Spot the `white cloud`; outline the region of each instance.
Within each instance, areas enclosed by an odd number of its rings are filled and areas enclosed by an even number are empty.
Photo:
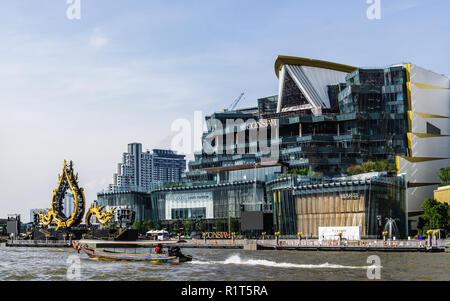
[[[104,34],[99,28],[94,28],[90,36],[90,45],[95,48],[101,48],[105,46],[109,41],[107,37]]]

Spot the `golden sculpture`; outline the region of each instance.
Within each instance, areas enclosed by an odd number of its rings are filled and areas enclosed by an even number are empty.
[[[74,175],[73,164],[71,160],[69,164],[64,159],[63,174],[58,176],[59,181],[57,189],[53,190],[52,202],[51,209],[47,209],[45,213],[39,212],[38,215],[43,225],[47,227],[53,220],[56,225],[56,230],[61,229],[68,229],[79,225],[82,221],[85,211],[85,202],[84,189],[78,186],[78,175]],[[105,224],[113,218],[114,208],[106,212],[102,212],[103,206],[95,207],[92,205],[86,216],[86,225],[90,226],[90,218],[93,214],[97,217],[100,223]],[[64,211],[64,199],[67,190],[69,190],[74,198],[74,208],[73,213],[69,216],[65,216]]]
[[[96,217],[101,224],[104,225],[110,221],[113,217],[113,214],[116,208],[112,208],[108,211],[104,212],[102,211],[104,207],[105,206],[101,206],[95,207],[93,203],[90,208],[86,214],[85,221],[86,225],[88,226],[92,225],[90,220],[92,215],[96,216]]]
[[[63,228],[68,228],[79,225],[84,214],[85,208],[85,204],[84,189],[78,186],[78,175],[74,175],[73,164],[71,160],[69,164],[64,160],[63,172],[59,177],[58,189],[53,190],[52,203],[51,209],[47,210],[46,213],[39,213],[40,219],[44,226],[48,226],[53,220],[57,224],[56,230]],[[74,198],[74,209],[72,214],[68,217],[64,215],[64,198],[67,190],[69,189]]]

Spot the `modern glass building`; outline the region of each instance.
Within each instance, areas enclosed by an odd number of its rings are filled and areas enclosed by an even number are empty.
[[[271,207],[265,197],[264,182],[251,180],[249,181],[234,181],[221,184],[216,184],[193,186],[186,186],[174,188],[159,189],[152,192],[152,202],[157,205],[158,219],[169,222],[188,219],[205,221],[210,231],[214,227],[221,228],[215,230],[228,231],[229,218],[234,218],[239,219],[243,211],[271,211]]]
[[[392,171],[394,166],[398,174],[406,175],[406,206],[411,228],[415,227],[417,216],[421,214],[421,204],[426,197],[431,197],[439,182],[436,173],[441,166],[450,166],[450,82],[448,76],[440,75],[408,63],[376,68],[361,68],[329,62],[295,57],[278,56],[275,63],[275,72],[280,81],[278,95],[259,99],[257,107],[240,111],[215,113],[206,119],[212,124],[203,137],[204,141],[213,141],[214,153],[197,153],[194,161],[189,163],[189,171],[185,178],[195,180],[198,175],[204,180],[221,180],[225,177],[218,171],[261,164],[261,151],[251,151],[253,145],[259,146],[261,139],[256,141],[250,139],[253,129],[271,128],[272,136],[267,138],[267,143],[279,145],[278,163],[283,166],[283,170],[306,169],[312,175],[328,177],[340,177],[348,174],[348,168],[368,161],[387,160]],[[245,126],[223,126],[229,119],[243,119]],[[220,121],[222,127],[217,127],[212,120]]]
[[[450,166],[450,80],[448,76],[440,75],[408,63],[376,68],[361,68],[330,62],[296,57],[278,56],[275,62],[275,72],[279,82],[278,94],[258,99],[255,107],[214,113],[206,117],[207,130],[202,136],[202,151],[195,154],[182,178],[182,182],[175,188],[154,190],[151,194],[153,209],[160,220],[182,220],[187,218],[210,220],[240,217],[243,210],[273,212],[273,229],[285,234],[305,233],[315,235],[319,226],[359,225],[364,236],[378,235],[379,227],[374,221],[397,217],[402,236],[407,234],[408,228],[414,228],[414,221],[421,212],[420,205],[427,197],[431,197],[439,182],[436,173],[443,166]],[[386,173],[358,180],[349,177],[362,163],[382,161],[386,163],[382,169]],[[286,174],[300,174],[304,177],[285,178]]]
[[[158,220],[157,212],[157,208],[156,204],[152,202],[151,195],[149,192],[141,191],[141,192],[123,189],[119,191],[110,192],[106,191],[97,194],[97,199],[98,205],[105,207],[105,210],[108,210],[113,207],[120,208],[131,208],[135,213],[135,220],[145,221],[146,220]]]

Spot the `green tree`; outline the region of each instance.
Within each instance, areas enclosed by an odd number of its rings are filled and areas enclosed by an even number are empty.
[[[157,230],[161,230],[162,228],[162,221],[161,220],[157,220],[155,225],[155,229]]]
[[[437,174],[437,175],[442,182],[442,183],[446,183],[450,182],[450,167],[446,167],[448,168],[441,168]]]
[[[347,168],[347,173],[352,174],[350,175],[355,175],[360,174],[364,172],[362,167],[359,165],[353,165],[355,166],[351,166]]]
[[[177,220],[176,219],[172,225],[173,226],[172,230],[178,233],[182,230],[183,226],[183,224],[182,220],[178,219]]]
[[[286,172],[289,175],[305,175],[303,176],[309,175],[310,172],[309,169],[305,168],[303,169],[291,169]]]
[[[395,164],[391,163],[389,164],[388,165],[388,170],[389,172],[393,172],[393,173],[397,172],[397,168]]]
[[[449,223],[450,207],[447,203],[441,203],[433,198],[428,198],[423,202],[422,207],[424,213],[422,217],[423,221],[421,224],[422,228],[422,232],[428,229],[433,229],[442,228],[448,231],[450,227]]]
[[[427,222],[423,217],[419,217],[417,226],[418,230],[418,233],[416,233],[420,236],[422,236],[425,231],[429,230],[427,223]]]
[[[191,219],[189,218],[185,220],[183,224],[184,228],[186,234],[190,234],[192,230],[193,224]]]
[[[148,231],[152,230],[154,226],[152,220],[147,220],[142,223],[142,232],[146,233]]]
[[[385,171],[389,170],[388,169],[388,160],[379,160],[375,162],[375,165],[374,170],[378,172]]]
[[[361,164],[361,167],[364,173],[366,173],[370,172],[375,171],[376,163],[370,160]]]
[[[135,221],[133,224],[133,228],[137,230],[140,234],[142,231],[142,222],[139,220]]]
[[[215,231],[218,232],[224,231],[223,229],[224,227],[223,220],[219,219],[216,219],[215,222],[215,229],[216,227]]]
[[[237,218],[233,217],[230,217],[231,231],[232,232],[238,232],[239,228],[238,230],[238,222]]]
[[[197,224],[197,229],[195,229],[201,232],[204,232],[206,229],[206,224],[204,220],[200,220]]]
[[[386,159],[384,160],[379,160],[375,161],[375,162],[370,160],[361,164],[362,165],[354,165],[347,168],[347,173],[353,175],[375,171],[378,172],[386,171],[391,172],[396,172],[396,165],[392,163],[391,163]]]

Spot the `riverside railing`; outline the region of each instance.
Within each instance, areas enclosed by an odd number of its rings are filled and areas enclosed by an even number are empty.
[[[38,246],[70,246],[72,241],[68,240],[8,240],[7,245],[20,246],[33,246],[31,245]]]
[[[337,240],[328,240],[318,241],[320,240],[292,239],[287,240],[285,239],[279,239],[278,242],[273,239],[266,239],[264,240],[258,240],[258,244],[265,247],[273,247],[277,246],[284,247],[357,247],[392,248],[426,248],[430,246],[427,240],[395,240],[390,241],[376,240],[371,240],[349,241],[344,240],[340,242]],[[436,247],[443,247],[448,246],[448,241],[444,240],[435,240],[431,242],[431,246]]]
[[[212,248],[231,247],[242,248],[247,245],[257,244],[262,247],[271,248],[279,247],[296,248],[310,248],[333,247],[340,248],[344,247],[359,248],[384,248],[425,249],[429,247],[428,241],[424,240],[397,240],[393,241],[373,240],[348,241],[344,240],[340,242],[336,240],[326,240],[320,241],[316,239],[281,239],[277,240],[272,238],[268,239],[264,239],[205,239],[197,239],[187,240],[183,245],[188,246]],[[431,246],[436,247],[443,247],[448,246],[449,242],[445,240],[436,240],[432,242]]]

